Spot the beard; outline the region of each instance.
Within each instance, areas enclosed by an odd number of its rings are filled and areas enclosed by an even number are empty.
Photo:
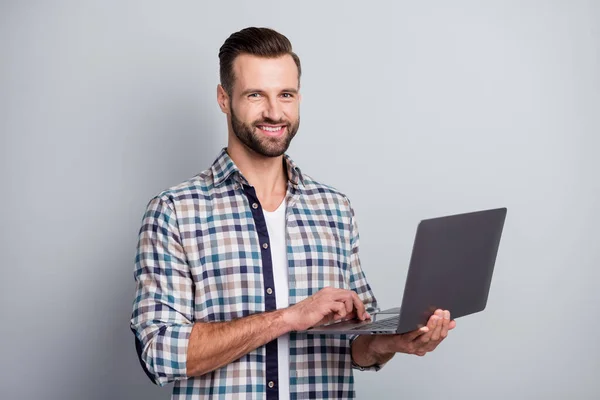
[[[283,155],[287,150],[293,138],[296,134],[299,128],[300,120],[299,116],[294,123],[284,120],[276,121],[269,119],[255,120],[251,124],[247,124],[238,119],[235,114],[231,106],[231,121],[232,129],[237,138],[248,148],[261,155],[267,157],[277,157]],[[258,126],[264,124],[280,125],[285,124],[285,134],[280,137],[271,137],[257,133]]]

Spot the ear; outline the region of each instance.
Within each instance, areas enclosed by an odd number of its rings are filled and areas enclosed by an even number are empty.
[[[230,102],[229,97],[224,89],[220,83],[217,87],[217,98],[218,104],[222,112],[226,114],[229,114],[229,110]]]

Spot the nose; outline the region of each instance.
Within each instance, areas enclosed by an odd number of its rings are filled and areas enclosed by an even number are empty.
[[[276,98],[271,98],[268,102],[263,112],[263,118],[272,120],[273,121],[279,121],[283,118],[283,114],[281,106]]]

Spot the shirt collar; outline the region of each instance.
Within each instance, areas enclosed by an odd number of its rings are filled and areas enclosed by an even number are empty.
[[[249,184],[227,152],[227,148],[223,148],[211,167],[213,174],[215,186],[219,186],[230,178],[236,179],[243,184],[249,185]],[[302,188],[304,185],[304,178],[300,169],[290,157],[286,154],[284,154],[284,161],[287,167],[288,179],[295,188]]]

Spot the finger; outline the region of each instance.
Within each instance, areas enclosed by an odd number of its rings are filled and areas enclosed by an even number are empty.
[[[443,340],[447,337],[449,328],[450,318],[450,312],[446,309],[443,314],[442,325],[441,333],[440,335]]]
[[[357,318],[356,312],[354,310],[349,313],[348,312],[344,318],[345,321],[352,320]]]
[[[342,302],[334,302],[330,308],[333,314],[332,313],[334,321],[335,320],[339,320],[345,317],[347,313],[345,304]]]
[[[432,336],[435,331],[437,327],[436,317],[431,316],[427,326],[428,327],[428,331],[426,334],[419,338],[419,342],[423,343],[427,343],[431,340]]]
[[[345,298],[344,301],[344,303],[346,307],[347,312],[350,313],[354,310],[354,306],[353,299],[351,298]]]
[[[443,323],[442,319],[438,316],[433,316],[434,320],[435,327],[433,331],[432,332],[431,339],[432,341],[436,341],[440,340]]]
[[[455,320],[451,320],[449,323],[449,330],[451,330],[455,328],[456,326],[456,322]]]
[[[369,317],[367,313],[366,312],[364,304],[360,299],[356,293],[357,292],[351,291],[350,292],[354,305],[354,307],[356,310],[357,315],[360,320],[363,320]]]
[[[344,304],[347,314],[353,313],[354,309],[354,304],[352,298],[348,296],[345,297],[340,300]]]

